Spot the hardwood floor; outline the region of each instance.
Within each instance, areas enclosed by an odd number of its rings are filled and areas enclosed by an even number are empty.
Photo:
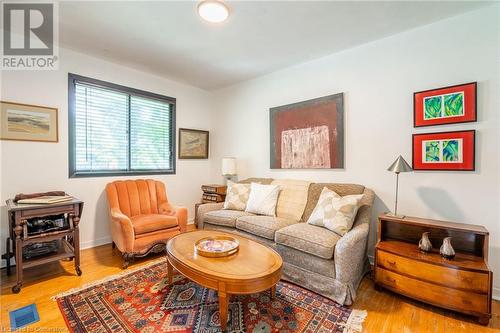
[[[0,299],[1,317],[0,333],[9,331],[8,311],[36,302],[40,317],[40,321],[28,327],[31,331],[62,332],[66,331],[66,326],[56,303],[49,298],[59,293],[108,276],[114,274],[122,272],[120,255],[112,250],[110,244],[82,251],[82,270],[84,274],[80,277],[76,276],[72,261],[54,263],[25,270],[25,282],[20,294],[12,294],[10,289],[15,283],[15,275],[7,277],[6,272],[3,268],[0,275],[1,283],[1,294]],[[473,319],[468,317],[423,304],[397,295],[387,291],[377,292],[373,287],[373,282],[366,276],[358,290],[358,297],[352,308],[368,310],[368,315],[364,323],[364,332],[380,333],[385,332],[447,332],[451,333],[464,332],[480,333],[485,332],[500,332],[500,302],[494,300],[493,307],[493,318],[487,327],[476,324]],[[129,267],[137,267],[159,257],[151,256],[137,261]]]

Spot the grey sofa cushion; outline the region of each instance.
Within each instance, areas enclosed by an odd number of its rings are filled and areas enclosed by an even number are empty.
[[[252,240],[265,245],[269,247],[274,250],[276,250],[276,243],[272,240],[268,239],[248,233],[246,232],[235,228],[210,224],[203,225],[205,230],[211,230],[225,232],[231,234],[233,234],[244,237],[248,239]]]
[[[299,267],[304,270],[332,278],[336,278],[335,269],[335,265],[332,259],[325,259],[284,245],[276,244],[276,248],[277,252],[282,256],[283,262]]]
[[[272,240],[274,240],[275,236],[275,232],[280,229],[293,224],[298,223],[298,221],[283,218],[268,216],[262,216],[255,215],[251,216],[245,216],[239,217],[236,221],[236,228],[243,231],[265,238]]]
[[[276,232],[275,237],[275,242],[325,259],[330,259],[333,257],[335,245],[340,238],[341,237],[328,229],[303,223],[298,223],[281,229]]]
[[[206,213],[204,217],[204,223],[206,223],[223,226],[235,227],[236,221],[239,217],[246,216],[252,216],[253,214],[242,211],[232,210],[217,210],[211,211]]]

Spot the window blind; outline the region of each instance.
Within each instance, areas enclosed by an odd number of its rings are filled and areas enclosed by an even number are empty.
[[[70,121],[70,132],[73,136],[70,140],[74,151],[70,153],[70,174],[84,175],[109,174],[144,173],[152,172],[173,173],[174,169],[174,135],[173,131],[174,125],[172,100],[162,100],[159,95],[147,96],[140,90],[141,94],[133,93],[133,89],[114,85],[109,87],[82,80],[75,79],[70,82],[70,99],[73,99]]]
[[[139,170],[148,169],[166,169],[170,168],[170,161],[171,149],[169,127],[164,125],[170,123],[170,105],[165,103],[140,97],[132,96],[130,100],[131,138],[131,168]]]

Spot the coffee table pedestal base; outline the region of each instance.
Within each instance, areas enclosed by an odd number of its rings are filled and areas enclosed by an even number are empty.
[[[225,284],[221,282],[217,290],[219,303],[219,308],[220,326],[222,331],[225,332],[227,328],[228,315],[229,301],[230,295],[225,292]],[[174,269],[170,262],[167,259],[167,277],[168,283],[170,286],[173,282]],[[270,290],[271,298],[275,299],[276,295],[276,285],[273,285]]]

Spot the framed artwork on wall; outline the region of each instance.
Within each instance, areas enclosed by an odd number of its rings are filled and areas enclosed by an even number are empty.
[[[344,129],[343,94],[339,93],[302,102],[276,107],[270,109],[270,169],[328,169],[344,167]]]
[[[456,123],[475,122],[477,119],[477,108],[476,104],[477,86],[475,81],[470,83],[452,86],[429,90],[414,93],[414,127],[431,126]]]
[[[461,171],[475,171],[475,130],[467,130],[465,131],[459,131],[432,133],[413,134],[413,164],[412,166],[414,170],[435,170],[448,171],[452,170]]]
[[[0,101],[0,139],[5,140],[33,141],[46,142],[58,142],[58,109],[55,108],[2,101]]]
[[[208,159],[209,149],[209,131],[190,129],[180,128],[179,131],[179,152],[178,150],[179,159]]]

